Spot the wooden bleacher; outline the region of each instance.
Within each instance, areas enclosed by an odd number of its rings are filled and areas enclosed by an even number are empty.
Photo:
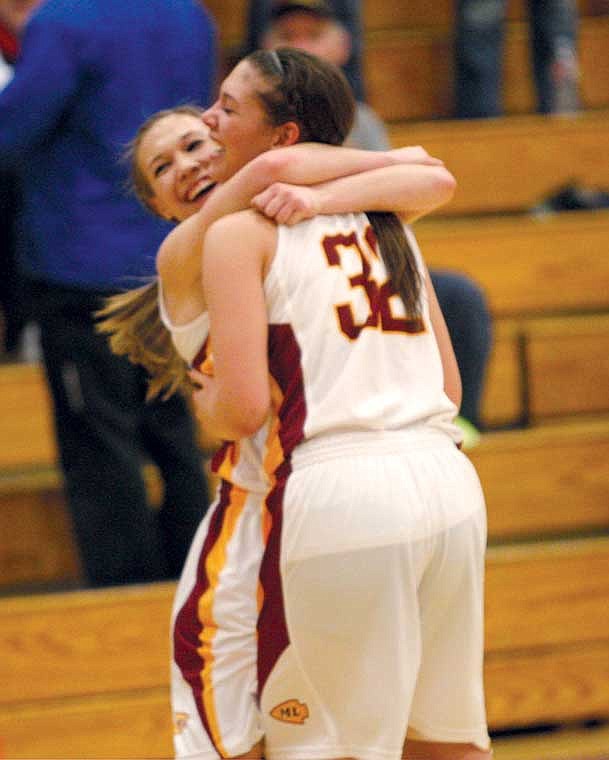
[[[458,185],[454,199],[439,211],[440,216],[459,216],[528,211],[566,183],[575,180],[587,187],[609,190],[609,167],[601,158],[609,147],[609,111],[568,116],[547,117],[536,115],[489,120],[427,122],[417,124],[403,123],[390,127],[390,138],[395,147],[406,145],[423,145],[431,154],[441,158],[457,179]]]
[[[409,28],[392,27],[369,33],[366,37],[366,59],[365,72],[369,102],[385,120],[392,122],[450,117],[453,112],[453,90],[454,68],[452,54],[453,30],[452,24],[447,27]],[[606,64],[609,57],[609,19],[605,17],[583,17],[580,27],[581,63],[584,72],[591,71],[594,75],[582,77],[580,92],[582,104],[586,109],[604,109],[609,105],[609,68]],[[526,22],[509,23],[505,43],[505,87],[504,108],[506,114],[526,114],[535,110],[535,97],[529,60],[528,29]]]
[[[454,0],[437,0],[432,5],[425,0],[412,0],[407,3],[380,3],[373,0],[363,0],[362,7],[364,34],[397,28],[415,31],[430,28],[447,29],[453,25],[454,11]],[[225,47],[238,45],[243,42],[246,18],[247,0],[206,0],[206,7],[210,10],[217,22],[222,43]],[[609,6],[606,0],[576,0],[580,15],[587,19],[609,14]],[[527,18],[526,0],[509,0],[507,8],[507,17],[509,22],[522,22]]]
[[[0,735],[7,758],[73,758],[94,756],[108,758],[171,757],[170,712],[168,702],[169,621],[173,584],[153,585],[95,592],[79,592],[5,600],[0,611],[0,705]],[[487,708],[491,728],[502,729],[526,724],[609,718],[609,537],[490,547],[487,560],[486,659]]]
[[[592,413],[609,413],[608,351],[609,347],[609,297],[606,286],[609,281],[609,258],[605,255],[609,231],[609,211],[564,213],[540,219],[523,216],[434,221],[417,225],[417,236],[430,266],[458,270],[470,275],[486,292],[495,323],[494,343],[483,404],[483,416],[486,424],[494,427],[544,421],[562,415]]]
[[[470,454],[482,481],[488,505],[489,542],[486,589],[486,681],[489,722],[494,733],[548,724],[571,725],[584,721],[609,721],[609,287],[609,212],[570,212],[536,219],[525,212],[570,180],[609,191],[609,20],[608,0],[580,0],[583,105],[589,110],[574,117],[543,118],[532,114],[531,73],[525,54],[527,30],[523,0],[510,0],[506,60],[506,119],[469,122],[431,121],[451,114],[453,0],[416,0],[395,4],[364,0],[366,72],[371,103],[389,120],[393,145],[420,144],[444,159],[460,183],[454,200],[431,219],[417,223],[416,234],[429,265],[465,271],[484,287],[494,319],[495,339],[483,404],[484,421],[492,430]],[[31,590],[76,586],[81,582],[78,559],[62,493],[44,376],[37,365],[0,365],[0,590],[4,594],[0,618],[0,759],[167,758],[172,756],[168,686],[169,616],[174,585],[170,583],[98,591],[40,594]],[[236,47],[242,40],[246,0],[206,0],[218,20],[224,47]],[[496,744],[496,760],[536,760],[569,756],[515,745],[511,755]],[[576,733],[580,756],[590,740]],[[609,730],[599,740],[609,747]]]
[[[421,0],[405,3],[393,3],[363,0],[364,39],[364,70],[369,102],[386,121],[423,120],[451,117],[453,110],[453,77],[454,1],[446,0],[430,3]],[[609,108],[609,7],[604,0],[582,0],[578,3],[581,18],[579,32],[582,77],[580,89],[583,107],[587,109]],[[508,21],[505,45],[505,114],[522,114],[534,111],[534,94],[529,56],[527,15],[524,2],[511,0],[508,4]],[[207,4],[217,20],[224,47],[236,50],[243,44],[246,14],[246,0],[208,0]]]

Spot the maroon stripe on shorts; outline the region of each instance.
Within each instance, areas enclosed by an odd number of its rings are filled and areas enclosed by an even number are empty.
[[[204,624],[198,613],[199,601],[210,585],[206,570],[206,561],[221,533],[226,512],[231,502],[231,484],[222,480],[219,491],[219,501],[210,521],[207,535],[199,557],[195,584],[189,596],[176,617],[173,632],[174,659],[185,679],[191,688],[200,718],[206,731],[219,754],[221,753],[215,744],[202,698],[202,681],[201,674],[205,664],[199,652]]]
[[[289,644],[289,635],[286,622],[280,568],[281,540],[284,492],[291,469],[290,455],[294,447],[302,440],[306,415],[306,408],[300,349],[290,325],[269,325],[269,370],[281,391],[282,399],[277,415],[279,419],[279,436],[284,458],[272,475],[274,484],[265,502],[272,521],[260,572],[260,579],[264,594],[263,603],[258,622],[258,695],[260,696],[270,673],[281,655]]]

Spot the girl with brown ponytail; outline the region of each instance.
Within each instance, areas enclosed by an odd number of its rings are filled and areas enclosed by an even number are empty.
[[[402,210],[409,220],[448,200],[455,184],[441,163],[416,147],[378,154],[337,148],[349,127],[353,112],[350,93],[334,68],[300,52],[284,50],[277,53],[255,53],[239,65],[223,86],[219,101],[204,114],[204,125],[193,113],[167,114],[147,126],[132,148],[141,176],[133,181],[150,209],[170,219],[183,220],[166,239],[157,257],[158,281],[111,300],[100,328],[110,333],[114,349],[146,365],[152,374],[151,393],[170,393],[183,385],[189,365],[203,369],[196,377],[197,384],[215,383],[209,353],[207,306],[202,279],[202,251],[206,232],[216,219],[250,205],[282,224],[294,225],[317,214],[370,208]],[[277,479],[271,463],[279,449],[271,419],[258,430],[214,428],[218,436],[233,439],[252,432],[254,436],[222,446],[215,460],[220,480],[218,496],[196,536],[176,594],[173,617],[172,703],[176,717],[175,747],[177,757],[259,757],[263,729],[257,693],[261,688],[267,649],[257,646],[269,615],[268,602],[260,603],[268,548],[270,509]],[[404,253],[397,253],[396,281],[415,294],[418,285],[404,273]],[[403,227],[392,218],[394,236],[404,236]],[[384,222],[378,225],[378,235],[384,235]],[[408,245],[403,250],[412,258]]]
[[[343,191],[348,178],[333,183],[334,211],[292,225],[275,225],[252,209],[225,216],[207,229],[203,249],[203,291],[213,343],[214,374],[193,373],[201,388],[193,395],[200,419],[230,440],[256,435],[269,486],[263,505],[263,553],[259,571],[261,604],[257,626],[257,693],[268,760],[399,760],[403,758],[481,760],[490,758],[482,676],[483,640],[483,582],[486,524],[484,499],[476,471],[459,448],[460,433],[454,422],[460,400],[460,381],[448,334],[424,262],[405,223],[425,209],[408,198],[399,222],[395,216],[353,213]],[[242,61],[224,82],[217,103],[204,114],[212,139],[221,147],[211,162],[211,174],[218,178],[231,170],[236,144],[243,139],[243,117],[262,100],[277,119],[269,118],[268,135],[288,145],[312,137],[323,124],[325,141],[340,143],[348,129],[345,106],[348,96],[334,72],[316,89],[315,61],[287,49]],[[369,196],[362,192],[363,208],[371,209],[392,173],[386,168],[369,172]],[[436,204],[451,198],[455,181],[442,167],[434,167]],[[271,209],[281,207],[281,193],[274,187],[254,204]],[[167,240],[164,254],[180,255],[180,240]]]

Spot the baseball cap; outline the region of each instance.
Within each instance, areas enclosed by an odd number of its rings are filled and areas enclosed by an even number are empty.
[[[270,16],[271,20],[275,20],[290,12],[299,11],[307,12],[320,17],[329,18],[334,18],[335,15],[329,5],[323,0],[277,0],[272,6]]]

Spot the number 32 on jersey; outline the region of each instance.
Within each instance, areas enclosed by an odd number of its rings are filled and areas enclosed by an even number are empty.
[[[402,303],[381,265],[374,233],[371,227],[367,227],[364,241],[359,240],[356,232],[326,236],[322,241],[322,246],[329,265],[339,267],[344,273],[352,289],[359,289],[359,299],[355,293],[352,300],[335,306],[340,329],[348,339],[355,340],[364,329],[373,329],[385,332],[416,334],[426,330],[422,319],[402,316],[396,316],[393,309]],[[364,294],[364,312],[362,314],[361,295]],[[381,271],[384,277],[382,281],[378,278]]]

